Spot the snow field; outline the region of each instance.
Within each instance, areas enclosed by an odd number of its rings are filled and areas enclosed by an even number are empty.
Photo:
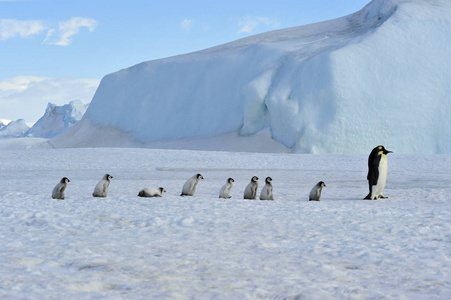
[[[0,236],[3,244],[0,253],[0,296],[5,298],[126,299],[170,298],[183,299],[254,299],[259,298],[354,299],[368,298],[403,299],[447,299],[450,293],[451,215],[449,205],[451,155],[388,155],[389,169],[385,194],[389,200],[367,201],[360,200],[367,194],[367,155],[298,155],[98,148],[18,151],[0,151]],[[267,175],[273,178],[275,201],[242,200],[242,192],[253,175],[259,176],[259,192]],[[95,185],[106,172],[113,176],[107,199],[98,199],[90,196]],[[199,183],[194,197],[178,197],[185,181],[198,171],[206,178]],[[66,201],[51,200],[51,190],[64,175],[71,179],[66,192]],[[163,186],[167,191],[162,198],[140,198],[136,196],[141,188]],[[320,180],[327,182],[320,202],[307,202],[310,189]],[[229,176],[236,180],[229,200],[218,199],[219,190]]]

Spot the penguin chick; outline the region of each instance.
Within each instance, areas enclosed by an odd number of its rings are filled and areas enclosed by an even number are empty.
[[[107,174],[106,173],[103,177],[97,184],[92,195],[94,196],[92,197],[107,197],[108,189],[110,182],[110,181],[113,177],[111,175]]]
[[[326,184],[322,181],[321,181],[317,183],[312,189],[309,196],[309,201],[320,201],[321,196],[322,188],[326,186]]]
[[[368,161],[368,173],[367,178],[369,186],[369,194],[363,199],[370,200],[374,200],[378,198],[387,198],[383,196],[383,191],[386,183],[387,175],[387,158],[386,154],[394,152],[387,150],[384,146],[380,145],[372,150],[369,156]]]
[[[265,180],[265,185],[261,191],[260,196],[260,200],[274,200],[273,197],[273,192],[272,179],[271,177],[267,177]]]
[[[219,198],[223,198],[227,199],[231,198],[230,193],[231,189],[233,185],[234,179],[232,178],[228,178],[226,182],[222,187],[220,190],[219,194]]]
[[[60,181],[54,188],[52,192],[52,199],[58,199],[63,200],[65,199],[65,195],[64,193],[67,186],[67,183],[71,181],[66,177],[63,177]]]
[[[167,191],[164,188],[160,187],[156,189],[154,188],[145,188],[140,191],[138,195],[140,197],[162,197],[162,194]]]
[[[258,179],[260,179],[256,176],[254,176],[251,178],[251,182],[246,186],[244,193],[244,199],[256,199],[257,192],[258,186]]]
[[[197,174],[187,180],[182,189],[181,197],[182,196],[194,196],[195,190],[200,179],[204,179],[204,178],[201,174]]]

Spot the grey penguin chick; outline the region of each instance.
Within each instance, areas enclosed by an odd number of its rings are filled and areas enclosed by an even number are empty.
[[[369,194],[363,199],[370,200],[374,200],[378,198],[387,198],[383,196],[383,191],[386,183],[387,175],[387,159],[386,154],[394,152],[386,150],[384,146],[380,145],[372,150],[369,156],[368,161],[368,173],[367,178],[369,185]]]
[[[250,200],[256,199],[257,192],[258,186],[258,179],[260,179],[256,176],[254,176],[251,178],[251,182],[246,186],[244,193],[244,199],[252,199]]]
[[[226,182],[222,187],[220,190],[219,194],[219,198],[231,199],[230,192],[233,185],[234,179],[232,178],[228,178]]]
[[[204,179],[204,178],[200,173],[196,174],[186,181],[182,189],[181,197],[182,196],[194,196],[195,190],[200,179]]]
[[[271,177],[267,177],[265,180],[265,185],[262,190],[260,194],[260,200],[274,200],[273,197],[273,192],[272,179]]]
[[[162,187],[158,187],[160,188],[145,188],[141,190],[138,194],[139,197],[162,197],[162,194],[167,191]]]
[[[111,175],[107,174],[106,173],[103,177],[97,184],[92,195],[94,196],[92,197],[107,197],[108,189],[110,182],[110,181],[113,177]]]
[[[54,188],[52,192],[52,199],[57,199],[64,200],[65,198],[65,193],[64,195],[65,190],[67,187],[67,183],[71,181],[66,177],[63,177],[60,181]]]
[[[314,186],[310,192],[309,199],[309,201],[320,201],[321,196],[322,188],[326,186],[326,184],[322,181],[320,181]]]

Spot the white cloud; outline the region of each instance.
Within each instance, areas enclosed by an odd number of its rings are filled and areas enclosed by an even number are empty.
[[[30,76],[17,76],[19,77],[14,77],[5,79],[5,80],[0,82],[0,92],[8,92],[6,91],[14,92],[26,90],[28,87],[33,85],[43,80],[50,79],[46,77]]]
[[[45,25],[43,21],[35,20],[24,20],[4,19],[0,19],[0,40],[5,40],[16,37],[24,37],[41,34],[47,30],[47,35],[42,44],[65,46],[72,44],[72,37],[77,34],[78,34],[81,28],[85,27],[91,32],[97,27],[97,21],[90,18],[74,17],[64,22],[59,22],[58,28],[52,28]]]
[[[97,25],[96,20],[90,18],[74,17],[64,22],[59,22],[58,30],[54,29],[50,29],[47,33],[47,35],[43,43],[53,45],[66,46],[72,43],[72,37],[80,32],[80,28],[85,27],[92,33]]]
[[[34,20],[25,20],[25,21],[10,19],[0,19],[0,40],[6,40],[17,36],[22,37],[26,37],[31,35],[35,35],[39,34],[47,29],[47,28],[42,21]]]
[[[239,28],[238,33],[245,33],[250,34],[254,33],[257,28],[262,26],[271,29],[275,29],[279,27],[280,23],[276,20],[265,17],[252,17],[248,16],[238,21],[238,24]]]
[[[67,77],[54,78],[30,76],[17,76],[19,77],[8,78],[0,82],[0,118],[14,120],[22,118],[29,122],[35,122],[43,115],[49,101],[50,102],[60,105],[66,104],[73,100],[78,99],[85,103],[90,103],[100,82],[98,79],[78,79]]]
[[[182,30],[183,29],[189,31],[191,29],[193,22],[191,19],[184,19],[181,23]]]

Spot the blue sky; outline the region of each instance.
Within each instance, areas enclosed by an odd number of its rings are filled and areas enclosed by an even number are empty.
[[[301,0],[253,1],[239,0],[217,1],[209,0],[179,1],[157,1],[77,0],[66,1],[32,0],[16,1],[0,0],[0,118],[16,118],[19,114],[5,115],[6,106],[1,106],[1,102],[10,101],[37,82],[48,84],[53,79],[61,78],[74,79],[89,79],[86,94],[77,98],[88,103],[100,79],[105,75],[141,62],[196,51],[266,31],[302,25],[336,18],[358,11],[371,0],[319,0],[313,1]],[[63,90],[59,99],[54,99],[56,103],[68,103],[72,98],[65,99]],[[41,101],[46,102],[50,96]],[[43,111],[36,114],[42,115]]]

